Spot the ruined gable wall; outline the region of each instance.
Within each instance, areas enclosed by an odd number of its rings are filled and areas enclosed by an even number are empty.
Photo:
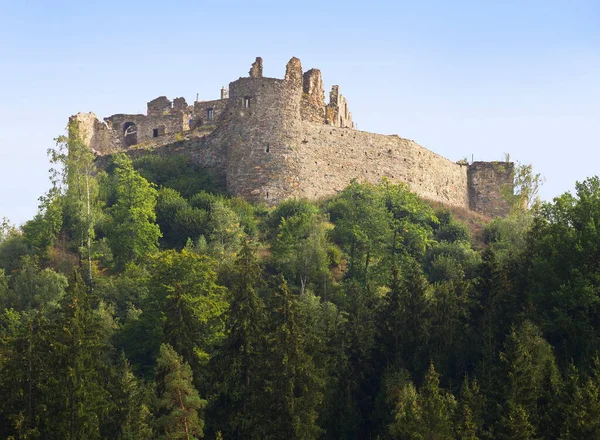
[[[330,94],[330,100],[326,110],[326,120],[328,124],[339,127],[354,128],[351,112],[348,109],[348,104],[346,99],[339,91],[339,85],[333,85]]]
[[[69,122],[73,121],[77,121],[79,128],[79,133],[83,140],[95,154],[107,154],[117,149],[119,144],[119,141],[116,135],[106,124],[99,121],[94,113],[79,113],[70,117]]]
[[[303,89],[301,105],[301,116],[303,120],[316,123],[325,123],[325,101],[324,90],[321,73],[318,69],[311,69],[303,74]]]
[[[412,141],[394,135],[388,136],[348,129],[302,122],[302,137],[297,147],[297,157],[300,162],[298,194],[301,198],[316,199],[333,195],[341,191],[354,179],[363,182],[378,183],[384,176],[394,182],[404,182],[409,186],[410,190],[427,199],[465,208],[469,207],[467,179],[467,166],[460,165],[428,150]]]

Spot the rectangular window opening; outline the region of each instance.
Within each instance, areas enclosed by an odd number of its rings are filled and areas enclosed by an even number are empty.
[[[250,106],[250,97],[244,97],[244,108],[249,108]]]
[[[159,136],[159,130],[160,129],[156,128],[154,129],[153,130],[153,137],[155,138]]]
[[[207,120],[213,120],[214,118],[214,109],[212,108],[210,108],[206,110],[207,118]]]

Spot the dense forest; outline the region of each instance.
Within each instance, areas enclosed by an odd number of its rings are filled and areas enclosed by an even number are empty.
[[[70,127],[70,136],[59,138],[52,155],[51,190],[40,199],[39,213],[19,229],[4,221],[0,234],[0,438],[17,439],[434,439],[600,439],[600,180],[594,177],[576,185],[576,190],[528,210],[515,195],[513,214],[469,228],[448,210],[433,207],[400,185],[353,183],[335,197],[315,203],[293,199],[270,208],[228,196],[219,178],[179,157],[113,155],[101,171],[77,134],[77,127]]]

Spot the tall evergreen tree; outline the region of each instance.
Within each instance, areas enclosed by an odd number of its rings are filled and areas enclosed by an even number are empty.
[[[264,304],[258,293],[263,284],[261,277],[262,273],[253,248],[250,242],[246,240],[234,265],[235,271],[231,288],[231,300],[225,330],[226,337],[211,364],[218,378],[218,397],[214,403],[213,410],[217,418],[216,425],[228,439],[246,439],[259,438],[260,424],[265,424],[267,420],[261,402],[265,397],[264,392],[266,343],[265,339],[266,323],[266,312]]]
[[[269,352],[267,361],[270,374],[266,381],[266,387],[270,392],[267,403],[267,410],[271,415],[271,424],[262,427],[262,439],[272,439],[309,440],[318,438],[322,431],[318,424],[318,411],[323,399],[323,378],[312,357],[307,351],[307,333],[312,330],[304,326],[297,298],[290,293],[285,280],[280,279],[272,295],[271,301],[272,313],[270,321],[272,325],[268,333]]]
[[[103,418],[108,417],[113,408],[104,378],[110,365],[110,354],[111,350],[105,328],[98,313],[92,308],[92,299],[78,271],[76,271],[61,305],[59,315],[51,330],[53,339],[52,346],[54,350],[53,363],[58,373],[48,382],[49,409],[45,434],[50,438],[59,438],[73,440],[82,438],[93,439],[100,438],[100,429]]]
[[[156,424],[160,437],[166,440],[197,440],[203,436],[204,421],[201,416],[202,412],[206,405],[206,401],[201,399],[193,384],[193,375],[190,367],[169,344],[162,344],[157,361],[157,390],[158,396],[156,404],[159,414]]]

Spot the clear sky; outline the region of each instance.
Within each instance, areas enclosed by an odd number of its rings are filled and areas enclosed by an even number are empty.
[[[246,74],[255,56],[263,56],[266,76],[283,77],[288,58],[299,56],[305,70],[316,66],[322,70],[326,91],[333,84],[339,84],[359,129],[409,138],[450,159],[501,160],[506,152],[523,163],[530,163],[547,178],[541,194],[546,201],[572,188],[575,182],[600,172],[600,0],[497,0],[293,1],[278,0],[226,1],[122,1],[0,0],[0,215],[20,224],[35,215],[38,197],[49,188],[47,149],[54,146],[53,139],[64,132],[68,116],[79,111],[94,111],[100,118],[116,113],[144,113],[146,102],[160,95],[183,96],[191,103],[198,92],[201,99],[217,99],[220,87]]]

